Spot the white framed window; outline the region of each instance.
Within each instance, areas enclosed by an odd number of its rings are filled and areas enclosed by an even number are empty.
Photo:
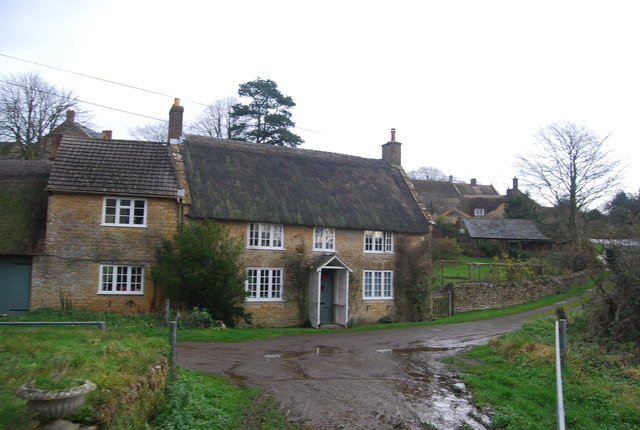
[[[104,265],[100,265],[100,276],[98,294],[136,294],[143,295],[144,268],[140,266]]]
[[[483,208],[475,208],[474,212],[474,216],[478,217],[486,215],[485,214],[485,209]]]
[[[284,249],[283,244],[283,238],[284,226],[280,224],[254,223],[249,224],[248,244],[248,248],[259,249]]]
[[[313,238],[313,250],[328,251],[335,251],[335,228],[330,228],[314,227]]]
[[[365,270],[363,278],[363,299],[393,299],[393,271],[387,270]]]
[[[365,231],[364,238],[364,251],[372,253],[393,253],[393,233],[388,231]]]
[[[282,287],[283,269],[279,268],[269,268],[251,267],[247,269],[247,277],[245,283],[245,288],[248,294],[247,301],[282,301]]]
[[[111,197],[105,197],[103,201],[102,225],[141,227],[146,227],[146,223],[147,203],[146,199],[121,198]]]

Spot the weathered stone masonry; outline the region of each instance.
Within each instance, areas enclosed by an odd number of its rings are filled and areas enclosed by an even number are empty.
[[[450,283],[445,286],[444,291],[451,291],[453,303],[452,309],[454,313],[486,309],[501,308],[526,303],[532,300],[558,293],[589,280],[589,274],[585,271],[570,275],[539,280],[495,283],[486,282]]]

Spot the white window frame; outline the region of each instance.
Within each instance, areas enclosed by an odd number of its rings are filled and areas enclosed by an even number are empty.
[[[99,277],[98,294],[121,295],[144,295],[144,266],[115,265],[101,264],[99,270]]]
[[[314,227],[313,236],[313,251],[335,251],[336,247],[335,243],[336,241],[335,228]]]
[[[120,197],[104,197],[103,202],[101,225],[106,226],[133,227],[147,227],[146,223],[147,219],[147,199],[142,198]],[[113,221],[109,221],[107,217],[113,217]],[[127,222],[122,222],[125,217]],[[128,205],[124,202],[130,202]],[[114,205],[107,203],[116,203]],[[142,215],[139,214],[142,209]],[[139,207],[141,203],[142,208]]]
[[[247,267],[246,270],[245,291],[249,294],[246,299],[249,302],[283,301],[283,282],[284,268],[258,267]]]
[[[393,270],[363,270],[363,300],[388,300],[393,299]]]
[[[474,216],[477,217],[485,216],[485,208],[475,208],[474,211]]]
[[[365,231],[364,236],[364,253],[393,253],[393,246],[394,238],[393,232],[387,231]]]
[[[284,249],[284,226],[281,224],[257,223],[248,223],[247,246],[248,249],[276,249],[280,250]]]

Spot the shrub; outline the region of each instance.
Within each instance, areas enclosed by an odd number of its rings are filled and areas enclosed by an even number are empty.
[[[455,238],[443,237],[441,238],[436,238],[433,240],[432,259],[435,260],[449,260],[454,259],[458,257],[462,254],[462,249]]]
[[[223,320],[227,325],[234,326],[238,318],[245,317],[243,305],[246,294],[244,287],[244,269],[239,260],[243,247],[242,240],[231,236],[227,229],[215,221],[207,220],[200,223],[191,222],[180,225],[173,241],[164,241],[157,250],[157,264],[152,267],[152,276],[154,280],[171,300],[189,308],[199,306],[207,310],[214,318]]]

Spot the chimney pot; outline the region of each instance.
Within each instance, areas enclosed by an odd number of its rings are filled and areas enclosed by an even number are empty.
[[[391,131],[391,141],[387,142],[388,143],[382,145],[382,160],[392,165],[401,166],[401,143],[395,140],[395,127]]]
[[[111,140],[112,138],[112,130],[103,130],[102,133],[102,139],[107,140]]]

